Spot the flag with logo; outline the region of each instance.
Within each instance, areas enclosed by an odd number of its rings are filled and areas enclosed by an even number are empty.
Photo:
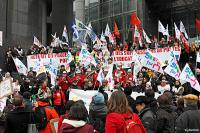
[[[198,91],[199,93],[200,91],[200,86],[198,81],[190,68],[188,64],[186,64],[182,71],[181,76],[180,74],[180,79],[181,79],[190,83],[191,87]]]
[[[18,72],[18,73],[22,74],[26,76],[28,71],[28,70],[24,64],[16,57],[17,58],[13,58],[13,60],[15,64],[16,68]]]
[[[148,68],[157,72],[163,73],[163,69],[162,68],[164,64],[154,55],[153,56],[153,52],[152,54],[149,50],[147,50],[144,57],[141,59],[141,63],[143,66]]]
[[[177,80],[181,79],[180,78],[181,71],[180,70],[179,66],[175,57],[173,58],[172,59],[169,63],[168,65],[164,70],[164,72],[173,77]]]

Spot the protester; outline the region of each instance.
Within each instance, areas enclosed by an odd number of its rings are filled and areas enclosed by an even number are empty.
[[[88,115],[87,110],[83,104],[82,104],[77,103],[73,105],[70,109],[70,110],[68,114],[68,118],[65,118],[62,123],[59,133],[84,133],[82,132],[89,133],[93,133],[94,131],[93,126],[88,124],[87,124],[86,120],[87,122],[87,117]]]
[[[93,125],[94,129],[100,133],[104,133],[105,131],[104,126],[105,128],[105,124],[107,109],[107,107],[105,103],[104,97],[102,93],[98,93],[92,98],[92,102],[90,104],[89,109],[89,113],[90,123]]]
[[[140,128],[138,129],[144,133],[146,133],[146,131],[141,122],[137,114],[133,113],[131,109],[128,104],[128,102],[124,93],[120,91],[116,91],[114,92],[113,92],[108,102],[108,113],[106,117],[106,121],[105,132],[108,133],[124,133],[124,128],[126,128],[124,124],[124,119],[126,120],[130,120],[138,124]]]
[[[199,99],[198,97],[192,94],[188,94],[188,95],[183,96],[184,100],[185,110],[185,112],[184,112],[177,118],[176,123],[176,131],[177,133],[190,132],[200,132],[200,110],[198,110],[197,104]]]
[[[6,117],[4,133],[26,133],[28,130],[28,124],[32,124],[33,122],[34,115],[32,111],[33,110],[28,110],[28,109],[24,107],[23,101],[23,97],[18,95],[19,96],[14,96],[13,101],[14,109],[8,113]]]
[[[50,106],[49,99],[47,98],[42,98],[38,100],[35,104],[35,112],[36,116],[35,120],[37,124],[38,130],[39,128],[39,133],[52,133],[51,127],[50,124],[50,120],[52,119],[59,118],[58,114],[54,108]]]
[[[124,87],[124,92],[126,96],[128,103],[134,113],[138,112],[137,111],[135,107],[135,100],[131,97],[132,91],[133,91],[131,87],[126,87],[125,89]]]
[[[170,102],[167,96],[166,95],[163,95],[159,96],[157,100],[158,102],[157,120],[157,132],[160,133],[174,133],[175,131],[175,123],[176,115],[172,110],[170,107]]]
[[[157,127],[155,126],[157,126],[156,121],[156,117],[149,107],[147,105],[147,98],[144,96],[138,96],[136,99],[135,103],[137,111],[139,112],[138,114],[141,120],[141,121],[143,124],[148,133],[153,133],[155,132]]]

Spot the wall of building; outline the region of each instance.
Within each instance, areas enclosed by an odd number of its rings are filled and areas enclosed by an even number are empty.
[[[75,0],[74,2],[74,6],[73,11],[74,9],[75,18],[85,23],[85,0]]]

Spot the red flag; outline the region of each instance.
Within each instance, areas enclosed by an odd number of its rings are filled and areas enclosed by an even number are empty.
[[[140,27],[141,22],[137,16],[135,12],[133,12],[133,15],[132,13],[130,24],[134,26],[137,25],[135,26]]]
[[[181,34],[182,41],[184,44],[185,50],[189,55],[189,45],[188,41],[187,41],[182,33]]]
[[[197,31],[199,31],[200,33],[200,19],[199,21],[196,17],[196,23]]]
[[[118,39],[119,37],[120,39],[120,34],[116,23],[114,20],[114,33]]]

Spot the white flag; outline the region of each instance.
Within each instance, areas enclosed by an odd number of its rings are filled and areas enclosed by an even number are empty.
[[[160,20],[158,22],[158,32],[161,32],[164,36],[166,34],[166,30],[162,24]]]
[[[193,73],[188,64],[186,64],[182,71],[181,76],[180,74],[180,79],[186,81],[190,83],[191,87],[200,92],[200,88],[198,80],[196,78]]]
[[[166,35],[168,38],[169,36],[168,24],[167,24],[164,35]]]
[[[144,39],[145,39],[147,43],[151,43],[151,41],[144,30],[143,28],[143,33]]]
[[[66,42],[68,42],[68,38],[66,26],[64,25],[63,33],[62,36],[65,37]]]
[[[135,26],[134,39],[137,37],[140,45],[142,48],[142,42],[140,34],[136,25]]]
[[[200,53],[198,51],[197,55],[196,59],[197,57],[196,62],[200,62]]]
[[[175,78],[177,80],[181,79],[180,78],[180,76],[181,72],[178,64],[175,57],[169,62],[169,63],[167,67],[166,67],[164,71],[166,71],[164,72],[171,76]]]
[[[142,58],[141,63],[142,65],[148,68],[157,72],[163,73],[163,68],[162,70],[163,64],[154,54],[153,56],[153,52],[152,54],[149,50],[147,50],[144,57]]]
[[[112,35],[111,34],[110,29],[108,24],[107,23],[104,35],[108,37]]]
[[[135,59],[134,62],[133,77],[136,82],[138,71],[139,73],[142,68],[143,67],[140,61],[139,56],[134,50],[133,55],[133,59]]]
[[[98,74],[97,79],[100,83],[102,85],[103,80],[105,79],[102,69],[101,68]]]
[[[188,35],[182,21],[180,21],[180,32],[183,32],[186,38],[187,39],[188,39]]]
[[[33,44],[37,45],[38,47],[42,47],[42,46],[39,40],[34,36],[34,40]]]
[[[67,58],[67,64],[69,64],[73,59],[71,52],[68,51]]]
[[[18,73],[20,73],[24,75],[27,75],[28,70],[24,64],[17,58],[13,58],[13,60],[17,69]]]
[[[180,31],[174,22],[175,32],[176,38],[180,40],[180,35],[181,37]]]
[[[135,28],[134,37],[136,37],[140,38],[140,34],[136,25]]]

